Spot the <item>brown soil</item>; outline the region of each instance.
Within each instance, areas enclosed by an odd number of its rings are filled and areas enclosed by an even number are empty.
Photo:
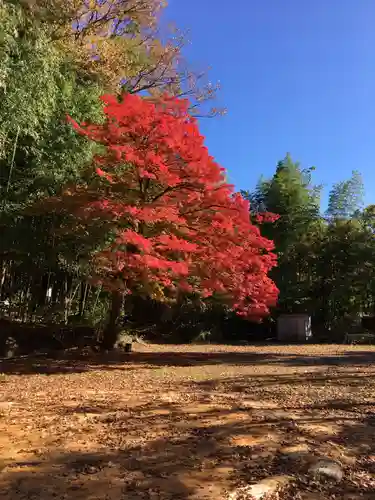
[[[0,499],[128,499],[225,499],[228,491],[271,475],[296,474],[297,484],[279,498],[328,499],[375,499],[375,347],[322,346],[235,347],[213,346],[137,346],[132,354],[124,355],[86,355],[73,352],[63,358],[3,361],[0,368]],[[341,484],[314,482],[306,473],[313,456],[331,457],[342,465],[345,476]]]

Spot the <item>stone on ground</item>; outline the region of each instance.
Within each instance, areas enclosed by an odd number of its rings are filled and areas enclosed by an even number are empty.
[[[262,500],[284,488],[293,480],[293,476],[282,475],[284,476],[275,476],[266,478],[259,482],[255,484],[242,487],[235,490],[229,495],[228,500]]]
[[[309,472],[317,476],[321,476],[339,481],[341,481],[343,477],[343,470],[339,464],[331,460],[320,460],[315,463],[311,468],[310,466]]]

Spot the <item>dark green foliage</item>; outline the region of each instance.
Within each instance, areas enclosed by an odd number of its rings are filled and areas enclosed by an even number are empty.
[[[360,316],[375,311],[375,268],[374,211],[372,205],[362,210],[363,186],[360,174],[355,171],[349,180],[338,183],[331,189],[326,219],[320,214],[319,194],[320,188],[311,184],[311,174],[314,169],[303,170],[287,156],[284,161],[279,163],[271,180],[261,180],[254,193],[247,193],[254,211],[268,211],[279,213],[281,217],[277,223],[264,228],[266,236],[274,240],[279,258],[279,266],[274,271],[273,276],[280,290],[278,312],[308,312],[312,317],[316,336],[333,341],[342,341],[347,332],[357,329]]]
[[[63,277],[64,287],[79,270],[71,264],[77,260],[77,249],[59,233],[60,220],[49,216],[37,216],[27,213],[27,207],[45,196],[58,193],[62,185],[70,181],[77,182],[92,158],[93,146],[83,138],[74,133],[66,122],[66,112],[77,118],[99,120],[101,115],[100,95],[103,91],[94,80],[81,81],[76,66],[68,53],[52,43],[48,30],[26,14],[20,3],[5,2],[0,5],[0,228],[1,298],[11,297],[22,318],[32,314],[45,305],[47,281],[52,284]],[[28,304],[26,309],[21,304]]]
[[[254,194],[246,193],[251,205],[251,211],[256,212],[269,211],[277,214],[281,217],[274,223],[262,225],[262,233],[275,242],[276,249],[278,256],[278,267],[272,272],[272,276],[280,290],[279,307],[284,310],[298,312],[305,307],[306,291],[306,283],[303,277],[307,272],[304,254],[308,243],[307,239],[319,222],[319,203],[320,187],[311,185],[311,173],[313,169],[302,170],[299,164],[294,162],[289,154],[278,164],[274,176],[269,180],[260,180]]]

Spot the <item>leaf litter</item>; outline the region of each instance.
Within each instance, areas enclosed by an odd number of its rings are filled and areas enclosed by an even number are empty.
[[[60,360],[7,361],[2,363],[0,382],[0,499],[149,499],[226,499],[237,487],[243,489],[268,477],[293,474],[295,482],[276,495],[280,499],[375,499],[375,367],[375,349],[371,347],[325,346],[186,346],[138,345],[131,355],[94,355],[86,358],[76,355]],[[343,469],[343,479],[338,482],[318,480],[308,473],[312,461],[322,458],[334,460]]]

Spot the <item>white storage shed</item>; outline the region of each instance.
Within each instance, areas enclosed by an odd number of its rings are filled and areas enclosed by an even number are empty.
[[[312,338],[311,317],[306,314],[283,314],[278,317],[277,322],[277,337],[279,341],[286,342],[305,342]]]

